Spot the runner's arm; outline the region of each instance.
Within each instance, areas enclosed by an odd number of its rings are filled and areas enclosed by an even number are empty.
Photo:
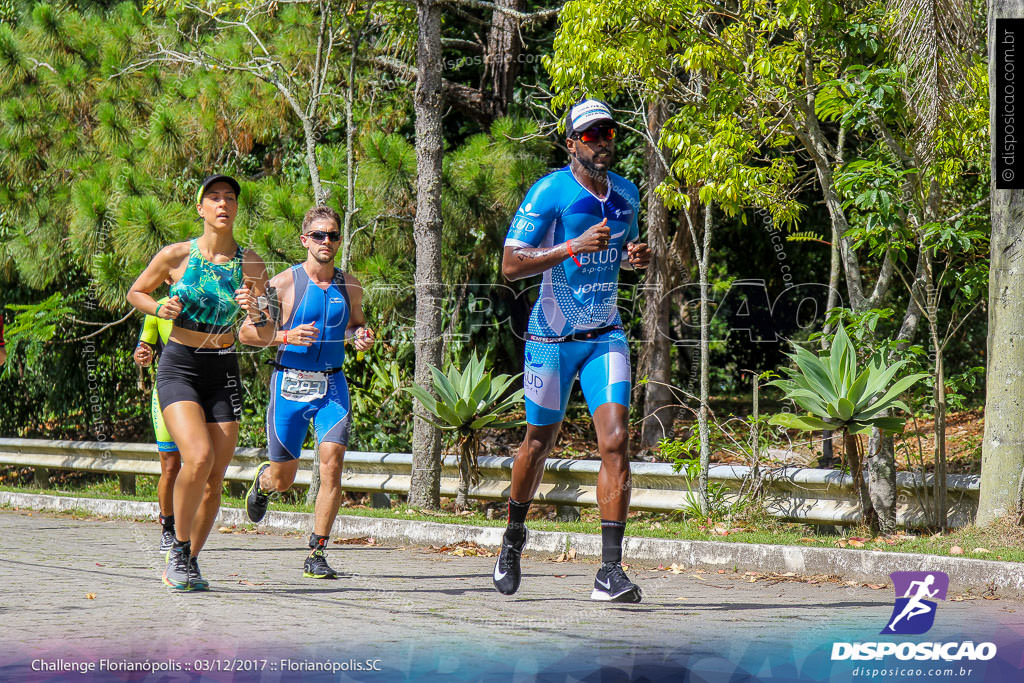
[[[516,280],[542,273],[565,260],[580,254],[600,252],[608,247],[610,230],[607,226],[607,218],[591,227],[581,235],[558,245],[546,247],[529,247],[516,244],[507,244],[503,250],[502,273],[509,280]]]
[[[263,347],[277,343],[278,321],[270,313],[270,305],[264,306],[260,300],[267,291],[269,284],[263,260],[253,250],[246,250],[243,263],[243,287],[236,291],[236,299],[247,313],[239,332],[239,340],[248,345]]]
[[[173,311],[173,315],[166,314],[159,316],[169,319],[175,317],[180,312],[181,306],[176,296],[171,298],[167,305],[160,306],[150,294],[161,286],[170,276],[172,269],[181,263],[188,253],[188,242],[181,242],[164,247],[152,260],[131,286],[126,297],[127,302],[142,313],[149,315],[158,315],[158,309],[167,307],[169,311]]]
[[[371,347],[375,338],[373,330],[367,326],[365,316],[362,308],[363,290],[361,282],[354,276],[346,273],[345,278],[350,307],[348,326],[346,330],[346,338],[351,335],[354,340],[354,345],[357,350],[364,351]]]

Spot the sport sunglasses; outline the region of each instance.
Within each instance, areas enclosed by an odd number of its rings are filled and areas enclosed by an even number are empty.
[[[609,126],[596,126],[580,132],[574,136],[585,143],[592,143],[603,139],[610,141],[615,139],[616,135],[616,128]]]
[[[337,242],[341,240],[341,235],[339,231],[332,231],[328,232],[322,231],[313,231],[303,234],[317,242],[324,242],[329,239],[332,242]]]

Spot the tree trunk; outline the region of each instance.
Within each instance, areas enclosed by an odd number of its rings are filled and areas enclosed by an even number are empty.
[[[441,321],[441,180],[443,145],[442,133],[441,50],[441,5],[435,0],[417,0],[418,37],[417,44],[417,81],[414,99],[417,169],[417,209],[413,228],[416,253],[414,284],[416,293],[414,342],[415,346],[415,365],[414,380],[423,387],[432,388],[431,365],[440,367],[442,354]],[[414,401],[413,463],[409,503],[434,509],[440,506],[441,439],[440,431],[426,420],[427,412],[420,402]]]
[[[867,488],[869,495],[869,504],[864,513],[866,517],[877,520],[877,529],[884,534],[893,534],[896,530],[896,505],[897,499],[896,472],[893,437],[884,435],[878,429],[872,429],[868,444],[867,470],[868,476]]]
[[[472,457],[473,439],[469,438],[462,438],[459,443],[459,480],[458,489],[455,502],[455,507],[457,511],[463,511],[469,508],[469,490],[473,476],[473,466]]]
[[[487,94],[486,86],[489,79],[492,85],[488,105],[492,116],[496,118],[507,114],[509,104],[513,96],[514,85],[519,71],[519,58],[522,46],[520,41],[518,20],[506,13],[495,10],[492,16],[485,57],[483,75],[480,89],[482,93]],[[524,0],[496,0],[495,5],[522,12],[525,5]]]
[[[877,528],[877,521],[871,505],[867,484],[863,475],[863,467],[858,438],[847,430],[843,430],[844,441],[847,463],[854,480],[854,485],[861,513],[861,523],[870,526],[873,530]]]
[[[710,245],[714,222],[712,205],[705,205],[703,244],[699,260],[700,296],[700,407],[698,413],[698,425],[700,444],[700,463],[699,486],[702,513],[709,514],[709,502],[708,491],[710,450],[708,416],[709,418],[709,332],[710,324],[708,271]]]
[[[1024,468],[1024,421],[1020,417],[1024,406],[1024,306],[1024,246],[1021,239],[1024,222],[1024,191],[995,189],[997,145],[997,98],[996,47],[1003,36],[997,35],[996,20],[1024,16],[1024,3],[1019,0],[990,0],[988,18],[990,95],[991,175],[993,182],[991,193],[991,246],[985,418],[980,497],[976,523],[986,524],[1003,515],[1017,505],[1017,484]]]
[[[349,56],[350,60],[345,91],[346,147],[346,203],[344,216],[343,235],[341,250],[341,270],[347,272],[350,266],[352,242],[352,227],[354,216],[356,212],[355,195],[355,172],[354,147],[355,127],[353,117],[355,82],[356,51],[360,42],[353,37],[353,45]]]
[[[648,380],[644,387],[644,406],[641,442],[643,449],[652,446],[671,434],[675,410],[672,406],[674,400],[671,388],[671,339],[669,328],[671,305],[669,294],[671,279],[667,237],[668,211],[660,197],[654,191],[667,175],[656,149],[648,142],[646,153],[648,183],[647,240],[654,257],[645,275],[643,322],[644,337],[638,364],[638,378],[646,376]],[[664,106],[656,102],[650,106],[648,113],[648,128],[651,138],[657,143],[665,117]]]
[[[306,151],[306,162],[314,197],[314,204],[318,205],[323,204],[326,200],[326,195],[323,189],[317,163],[316,151],[317,141],[317,134],[313,120],[304,116],[302,121]]]
[[[945,433],[947,409],[944,382],[944,366],[943,349],[940,342],[938,329],[936,324],[930,322],[930,329],[936,352],[935,363],[935,384],[934,391],[935,413],[934,427],[935,447],[935,467],[933,485],[934,500],[937,526],[941,529],[945,529],[948,523],[947,514],[947,491],[946,480],[947,470]]]

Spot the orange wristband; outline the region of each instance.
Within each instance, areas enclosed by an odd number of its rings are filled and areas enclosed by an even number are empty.
[[[288,333],[286,329],[283,333],[283,338],[282,345],[287,345],[288,343],[287,339]]]
[[[582,264],[573,252],[571,244],[571,240],[567,240],[566,244],[569,254],[578,267],[582,267]]]

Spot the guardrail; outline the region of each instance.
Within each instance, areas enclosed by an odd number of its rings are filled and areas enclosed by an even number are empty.
[[[790,467],[760,468],[767,512],[782,519],[821,524],[854,524],[859,516],[852,476],[834,471]],[[160,475],[159,454],[154,444],[106,443],[0,438],[0,464],[41,468],[106,472],[123,475]],[[413,456],[403,453],[380,453],[347,451],[342,484],[345,490],[375,493],[408,494]],[[665,463],[632,463],[632,509],[667,512],[683,509],[697,485]],[[597,506],[597,476],[600,465],[598,461],[548,459],[544,477],[535,500],[550,504],[580,506]],[[898,496],[897,517],[899,524],[909,527],[927,526],[932,477],[903,472],[897,475]],[[948,475],[949,524],[958,526],[970,523],[976,515],[980,477],[972,475]],[[480,457],[480,482],[469,490],[472,499],[503,500],[508,496],[512,457]],[[751,468],[737,465],[711,465],[710,482],[721,486],[726,503],[736,502],[745,483],[748,491]],[[238,448],[225,476],[228,482],[250,482],[258,463],[266,459],[265,449]],[[440,491],[443,496],[455,496],[458,484],[458,471],[455,456],[444,457]],[[312,451],[304,451],[295,482],[300,485],[309,485]]]

